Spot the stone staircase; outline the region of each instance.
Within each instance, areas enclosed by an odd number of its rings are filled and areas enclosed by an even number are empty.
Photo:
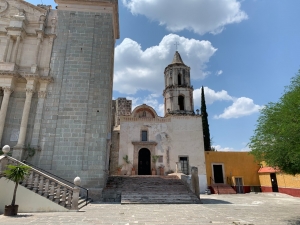
[[[230,185],[226,184],[221,184],[217,183],[219,184],[212,184],[211,187],[212,189],[214,194],[236,194],[236,192]]]
[[[86,196],[81,195],[82,188],[79,186],[80,182],[80,178],[79,177],[74,180],[75,185],[74,187],[60,180],[56,179],[52,176],[47,174],[33,167],[31,167],[29,175],[22,181],[21,180],[20,185],[33,192],[65,208],[66,209],[77,210],[81,208],[91,201],[91,199],[86,199]],[[0,178],[4,175],[1,173],[5,170],[7,165],[28,165],[21,162],[9,156],[5,155],[0,157]]]
[[[200,199],[176,176],[143,176],[139,175],[137,176],[110,176],[108,179],[107,186],[104,188],[102,196],[104,202],[121,202],[121,204],[200,204]]]

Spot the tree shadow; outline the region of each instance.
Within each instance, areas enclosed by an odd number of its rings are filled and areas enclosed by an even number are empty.
[[[202,198],[200,199],[202,204],[232,204],[232,203],[227,201],[215,199],[206,199]]]
[[[9,217],[14,218],[22,218],[31,217],[34,215],[30,214],[17,214],[19,215],[11,216],[5,216],[6,217],[11,218]],[[5,215],[4,214],[0,214],[0,215],[4,216]]]
[[[300,225],[300,217],[295,217],[297,218],[294,218],[287,220],[286,221],[288,225]]]

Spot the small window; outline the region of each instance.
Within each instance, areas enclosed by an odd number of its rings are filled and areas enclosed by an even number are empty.
[[[142,131],[142,141],[147,141],[148,140],[147,135],[147,131]]]
[[[159,155],[158,159],[158,163],[163,163],[163,156],[161,155]]]

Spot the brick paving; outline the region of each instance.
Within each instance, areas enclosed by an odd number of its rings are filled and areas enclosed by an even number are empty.
[[[146,225],[155,224],[182,224],[186,225],[193,224],[242,224],[246,225],[267,224],[277,225],[284,224],[296,225],[300,224],[300,198],[297,198],[282,194],[274,193],[260,194],[213,195],[201,195],[201,200],[203,204],[170,204],[129,205],[94,203],[83,208],[78,212],[56,213],[22,213],[15,217],[6,217],[0,215],[0,225],[51,224],[93,224],[128,225],[141,224]]]

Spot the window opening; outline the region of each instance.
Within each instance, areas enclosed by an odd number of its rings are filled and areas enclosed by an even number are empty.
[[[179,159],[181,166],[182,173],[186,174],[187,175],[189,174],[188,165],[188,157],[179,157]]]
[[[181,79],[181,74],[178,74],[178,85],[181,85],[182,84]]]
[[[148,140],[147,137],[147,131],[142,131],[142,141],[147,141]]]
[[[180,95],[178,98],[179,111],[180,110],[185,110],[184,107],[184,96]]]

